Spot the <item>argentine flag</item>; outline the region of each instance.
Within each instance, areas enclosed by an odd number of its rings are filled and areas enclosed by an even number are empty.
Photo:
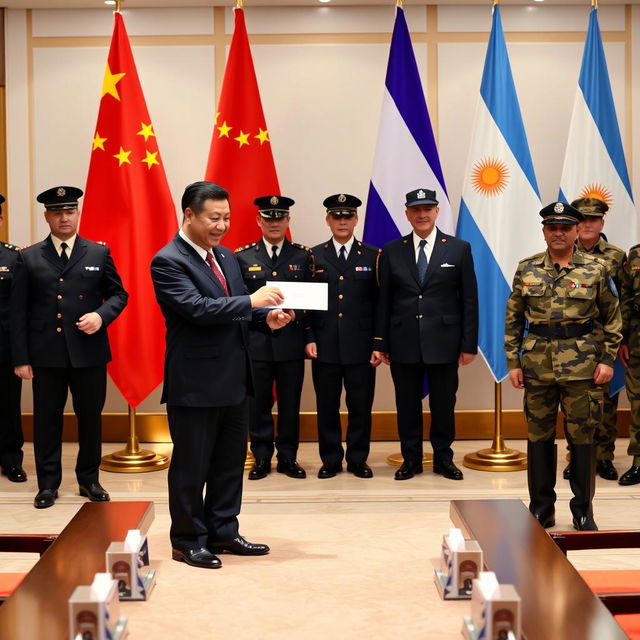
[[[432,128],[409,33],[402,6],[398,5],[391,43],[377,144],[367,203],[363,237],[364,241],[378,247],[396,238],[411,232],[411,227],[405,216],[406,193],[420,187],[435,190],[440,210],[436,224],[444,233],[453,234],[454,227],[451,209],[443,177]]]
[[[587,34],[560,184],[560,198],[568,202],[581,197],[595,197],[606,202],[610,208],[606,215],[604,232],[611,243],[626,250],[638,242],[638,225],[630,181],[624,154],[598,21],[597,7],[593,7],[590,14]]]
[[[545,249],[539,212],[541,206],[539,192],[511,71],[498,4],[494,4],[492,28],[488,45],[472,139],[464,182],[456,235],[471,243],[478,284],[479,306],[479,348],[497,383],[509,374],[503,348],[504,340],[505,306],[519,260]]]

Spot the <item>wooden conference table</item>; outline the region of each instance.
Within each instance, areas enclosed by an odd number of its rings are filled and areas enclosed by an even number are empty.
[[[482,549],[486,569],[495,572],[499,583],[514,585],[522,601],[522,628],[524,640],[627,640],[627,636],[601,601],[592,592],[560,549],[533,517],[520,500],[453,500],[450,509],[451,519],[467,538],[476,540]]]
[[[0,640],[67,640],[69,633],[68,616],[68,599],[76,586],[91,584],[95,573],[105,571],[106,549],[112,541],[123,541],[129,529],[140,529],[145,536],[154,518],[153,502],[140,502],[85,503],[27,575],[16,590],[0,607]]]

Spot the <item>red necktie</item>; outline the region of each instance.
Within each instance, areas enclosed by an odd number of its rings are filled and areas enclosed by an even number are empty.
[[[207,251],[206,260],[214,274],[220,283],[224,290],[226,295],[228,296],[230,295],[226,280],[223,274],[216,264],[213,255]]]

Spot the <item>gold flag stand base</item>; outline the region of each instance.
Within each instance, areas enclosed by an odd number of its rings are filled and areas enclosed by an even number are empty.
[[[387,463],[392,466],[400,467],[403,462],[403,458],[401,453],[398,453],[387,456]],[[424,467],[433,467],[433,455],[430,453],[424,453],[422,462]]]
[[[245,470],[250,470],[253,466],[255,462],[255,458],[248,446],[247,447],[247,452],[244,467]]]
[[[140,449],[135,426],[135,409],[129,406],[129,415],[130,433],[126,448],[102,457],[100,470],[119,473],[135,473],[155,471],[167,468],[169,464],[169,460],[168,456],[157,454],[150,450]]]
[[[495,383],[495,411],[494,438],[491,447],[487,448],[465,455],[463,459],[463,466],[476,470],[501,472],[526,470],[527,466],[527,458],[525,454],[517,450],[506,448],[502,437],[501,392],[501,383]]]

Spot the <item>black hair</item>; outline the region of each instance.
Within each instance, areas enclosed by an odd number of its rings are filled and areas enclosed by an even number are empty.
[[[219,185],[212,182],[203,181],[199,181],[188,185],[185,189],[181,202],[183,214],[188,207],[196,214],[202,211],[204,207],[204,202],[209,199],[216,200],[225,200],[229,201],[229,195],[228,191]]]

